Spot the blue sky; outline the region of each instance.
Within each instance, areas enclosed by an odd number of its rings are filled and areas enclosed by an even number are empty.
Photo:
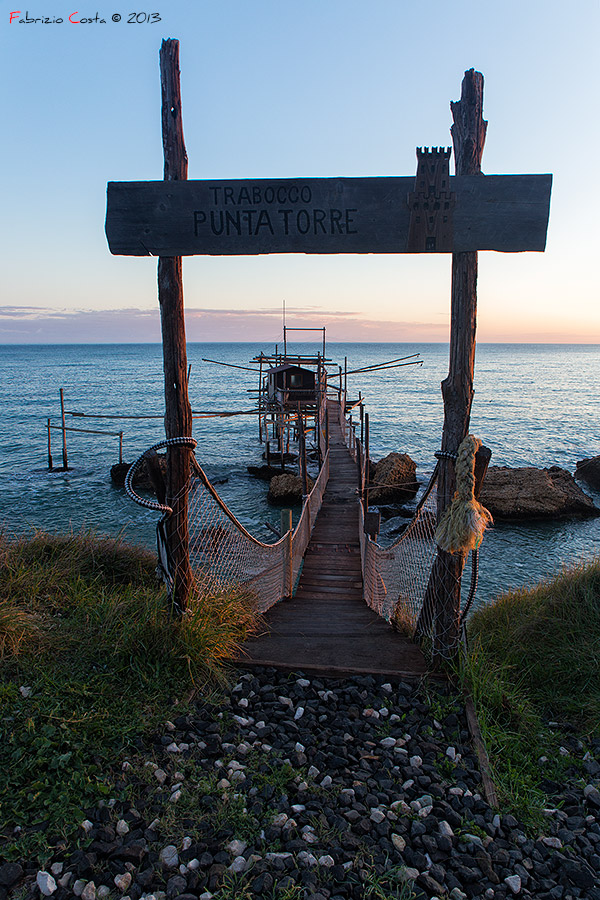
[[[596,1],[567,3],[533,0],[472,3],[331,0],[288,2],[268,0],[154,0],[142,9],[162,21],[128,23],[130,8],[122,4],[51,1],[24,4],[2,0],[2,81],[6,129],[0,152],[3,172],[1,342],[160,341],[155,260],[110,256],[104,234],[106,182],[162,179],[158,54],[162,38],[179,38],[184,126],[191,179],[411,175],[416,169],[415,146],[450,144],[450,101],[459,99],[464,70],[473,66],[485,76],[484,115],[489,123],[482,168],[485,173],[554,173],[554,182],[546,253],[479,254],[479,340],[600,342],[600,307],[597,276],[598,212],[597,148],[600,144],[597,59],[600,17]],[[327,325],[330,340],[447,340],[449,323],[450,256],[285,256],[197,257],[184,259],[188,340],[273,340],[280,332],[282,299],[286,300],[288,324]],[[9,22],[11,11],[26,17],[64,18],[63,24]],[[94,18],[98,12],[107,23],[70,24],[67,18]]]

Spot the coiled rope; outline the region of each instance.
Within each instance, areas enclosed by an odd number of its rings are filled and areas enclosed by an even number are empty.
[[[174,446],[186,446],[195,449],[197,445],[197,441],[191,437],[177,437],[164,440],[155,444],[142,454],[138,458],[130,467],[127,472],[124,485],[127,495],[137,504],[149,509],[162,512],[167,516],[171,515],[174,510],[170,506],[142,498],[133,490],[133,478],[142,465],[148,453],[153,452],[165,447]]]
[[[474,498],[475,482],[475,457],[482,441],[472,435],[467,435],[459,446],[456,461],[456,481],[457,489],[451,504],[445,511],[436,530],[435,539],[441,549],[449,553],[466,552],[479,548],[485,529],[493,520],[491,514]]]

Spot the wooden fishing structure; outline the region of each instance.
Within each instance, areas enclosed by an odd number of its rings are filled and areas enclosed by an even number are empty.
[[[59,391],[61,411],[61,425],[56,425],[52,424],[52,418],[48,417],[46,426],[47,434],[47,447],[48,471],[57,471],[57,467],[53,465],[51,434],[53,430],[60,431],[62,438],[62,466],[59,471],[67,471],[69,468],[68,462],[67,441],[67,432],[72,432],[102,436],[119,437],[119,464],[123,464],[123,430],[117,432],[104,430],[73,427],[66,425],[66,417],[67,413],[64,402],[64,389],[61,387]],[[77,415],[77,413],[70,412],[69,415]]]
[[[169,553],[173,610],[183,613],[194,582],[188,511],[188,485],[193,446],[191,409],[188,396],[182,273],[182,255],[241,255],[269,253],[452,253],[452,298],[449,375],[442,385],[445,415],[439,462],[438,518],[442,515],[455,489],[454,459],[468,429],[472,399],[476,322],[477,251],[486,249],[505,252],[542,251],[545,247],[552,179],[550,175],[481,175],[481,160],[487,125],[483,119],[483,76],[472,69],[465,73],[460,102],[451,104],[454,121],[452,129],[456,174],[449,175],[450,147],[417,148],[417,177],[266,179],[187,181],[187,158],[183,136],[179,79],[179,41],[163,41],[160,54],[164,162],[164,181],[108,183],[106,233],[112,254],[157,257],[165,379],[165,426],[168,450],[165,539]],[[428,591],[434,660],[439,663],[457,655],[460,619],[460,586],[465,554],[438,552]],[[283,418],[292,399],[290,395],[278,394],[278,373],[273,373],[273,395],[264,397],[264,414],[275,414],[279,452],[284,459]],[[339,371],[340,417],[344,414],[346,374]],[[331,466],[326,452],[320,475],[319,506],[325,489],[321,475]],[[367,544],[362,563],[364,575],[367,557],[385,563]],[[290,378],[302,368],[300,360],[286,362]],[[314,526],[314,508],[306,520]],[[372,592],[381,594],[375,578]],[[306,534],[297,546],[307,547]],[[301,400],[295,416],[302,417]],[[206,545],[199,555],[206,560]]]

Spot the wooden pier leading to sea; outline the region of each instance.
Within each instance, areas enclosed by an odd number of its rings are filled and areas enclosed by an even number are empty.
[[[244,665],[309,671],[335,675],[367,673],[401,677],[421,677],[427,672],[426,662],[419,648],[410,640],[397,632],[367,606],[363,599],[357,493],[357,469],[344,442],[339,421],[338,404],[330,400],[329,431],[330,467],[329,480],[304,559],[304,563],[295,595],[274,605],[264,616],[264,628],[245,643],[237,661]]]

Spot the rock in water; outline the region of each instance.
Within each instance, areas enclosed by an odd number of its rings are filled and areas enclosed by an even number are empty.
[[[492,514],[494,518],[505,519],[518,519],[561,518],[571,516],[587,516],[600,515],[600,510],[576,483],[572,475],[560,467],[554,466],[548,468],[540,469],[533,467],[512,468],[508,467],[490,467],[487,472],[479,500]]]
[[[584,481],[596,490],[600,490],[600,455],[594,457],[581,460],[576,463],[576,468],[575,477]]]
[[[260,466],[247,466],[247,470],[250,475],[265,481],[269,481],[273,478],[284,474],[291,475],[295,474],[287,470],[283,470],[279,467],[265,465]]]
[[[418,489],[418,484],[416,480],[416,464],[408,454],[392,452],[376,464],[373,479],[375,485],[369,492],[369,502],[375,505],[397,501],[406,502],[414,497]]]
[[[133,487],[149,491],[153,491],[153,486],[149,475],[147,466],[144,460],[133,478]],[[117,486],[123,486],[131,463],[119,463],[112,466],[110,472],[112,482]],[[159,466],[164,478],[166,478],[166,454],[157,454]]]
[[[268,502],[278,505],[302,503],[302,479],[300,476],[285,474],[276,476],[271,480],[267,497]],[[313,481],[309,477],[308,482],[308,490],[310,491],[313,486]]]

